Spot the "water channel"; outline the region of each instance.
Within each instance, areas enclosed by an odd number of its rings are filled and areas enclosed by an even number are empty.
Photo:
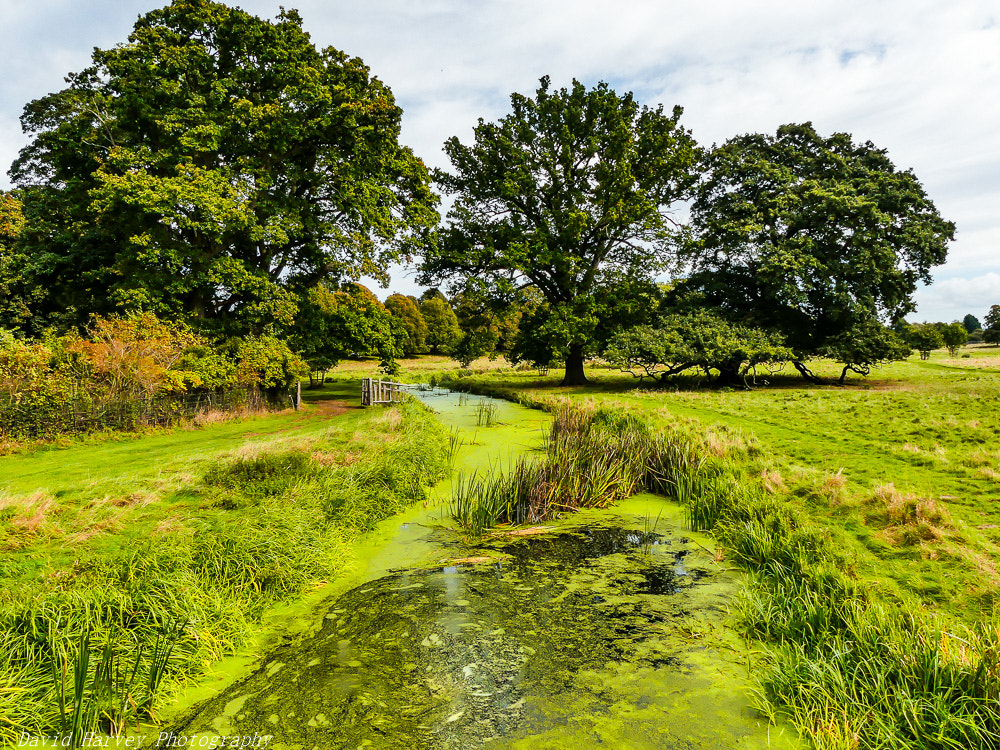
[[[799,748],[791,729],[771,726],[752,708],[745,647],[726,626],[726,604],[736,591],[739,579],[716,561],[709,538],[685,531],[679,509],[659,498],[645,494],[607,511],[573,514],[534,532],[469,542],[451,528],[440,501],[386,521],[367,543],[350,586],[300,618],[305,625],[273,645],[254,667],[186,710],[172,727],[177,734],[263,736],[270,748],[462,748],[630,748],[640,749]],[[433,391],[421,395],[464,440],[455,471],[497,467],[540,444],[546,415],[511,403],[492,400],[498,425],[476,426],[480,397]],[[445,483],[437,497],[447,499],[451,488]]]

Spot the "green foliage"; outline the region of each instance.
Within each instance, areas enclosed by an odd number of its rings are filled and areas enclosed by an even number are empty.
[[[345,358],[375,356],[386,366],[398,355],[389,312],[367,288],[354,283],[346,284],[335,292],[323,283],[311,288],[303,295],[289,341],[291,347],[305,359],[311,371],[322,373],[334,367]]]
[[[247,337],[213,347],[182,324],[161,321],[150,313],[138,313],[127,316],[96,317],[88,337],[50,335],[38,342],[18,340],[8,333],[0,336],[0,435],[17,439],[105,429],[135,429],[138,425],[168,423],[193,413],[184,404],[189,395],[212,395],[205,405],[250,406],[261,390],[274,402],[308,370],[305,364],[284,342],[272,337]]]
[[[957,356],[958,350],[968,342],[969,338],[969,333],[963,324],[956,322],[942,325],[941,331],[943,342],[952,356]]]
[[[94,52],[92,66],[68,76],[68,87],[26,105],[21,125],[33,139],[14,164],[11,177],[20,186],[26,224],[18,243],[24,258],[23,279],[41,298],[25,300],[32,312],[31,330],[85,324],[89,314],[148,308],[162,317],[184,317],[233,334],[260,333],[293,320],[296,307],[292,289],[368,275],[384,279],[386,264],[411,251],[417,239],[438,220],[426,168],[398,142],[401,112],[387,87],[371,75],[362,61],[331,48],[316,50],[295,11],[281,11],[273,23],[211,0],[177,0],[168,6],[140,17],[126,43]]]
[[[462,333],[457,316],[449,303],[440,296],[434,296],[420,302],[419,311],[421,316],[425,322],[427,329],[426,342],[432,354],[447,354],[451,352],[461,337]]]
[[[968,314],[963,318],[962,325],[968,334],[972,334],[974,331],[981,330],[981,325],[979,320],[973,314]]]
[[[621,331],[614,335],[604,353],[604,358],[613,365],[642,379],[648,377],[661,379],[693,367],[709,372],[717,371],[722,383],[733,383],[744,378],[758,366],[782,363],[792,359],[793,354],[779,335],[729,323],[713,313],[702,310],[687,314],[671,314],[662,318],[658,327],[638,326]]]
[[[908,344],[921,353],[921,359],[927,359],[931,351],[939,348],[944,345],[944,338],[939,328],[927,323],[910,326],[907,335]]]
[[[419,306],[414,298],[398,294],[392,294],[385,300],[385,306],[392,316],[398,348],[407,357],[412,357],[427,350],[428,327],[421,314]]]
[[[451,278],[464,293],[496,300],[510,299],[519,287],[534,286],[551,307],[544,335],[551,350],[565,353],[568,384],[584,383],[583,356],[597,325],[594,294],[617,273],[646,278],[666,268],[676,232],[666,213],[672,204],[686,197],[694,181],[699,152],[690,133],[678,125],[680,107],[667,116],[662,109],[640,108],[630,93],[620,97],[603,82],[589,90],[576,80],[570,89],[552,90],[546,76],[532,98],[516,94],[511,97],[512,113],[495,123],[479,122],[472,147],[453,137],[444,145],[455,172],[437,172],[434,177],[447,193],[457,196],[446,227],[425,254],[422,279],[425,284]]]
[[[36,293],[25,286],[22,275],[27,259],[26,254],[17,246],[25,225],[22,203],[15,193],[0,191],[0,327],[20,331],[31,317],[30,306]]]
[[[984,319],[985,328],[983,328],[983,341],[987,343],[996,344],[1000,344],[1000,305],[992,305]]]
[[[849,370],[867,377],[873,367],[906,358],[911,352],[910,346],[900,339],[895,332],[875,320],[863,318],[855,321],[851,328],[829,337],[822,354],[844,365],[840,379],[840,383],[844,383]]]
[[[872,322],[896,321],[915,308],[911,297],[918,282],[930,283],[930,269],[944,262],[955,225],[942,219],[912,172],[897,170],[885,152],[870,143],[856,144],[843,132],[823,139],[809,124],[781,126],[775,136],[756,134],[735,137],[715,149],[708,161],[708,171],[692,207],[693,240],[686,249],[694,271],[685,285],[703,291],[708,302],[733,320],[781,332],[799,357],[812,356],[833,345],[841,355],[850,353],[845,337],[853,330],[874,330]],[[857,353],[870,358],[870,347],[862,346]]]

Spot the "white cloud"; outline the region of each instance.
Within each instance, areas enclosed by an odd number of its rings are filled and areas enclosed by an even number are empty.
[[[432,166],[446,166],[441,143],[452,134],[468,141],[477,118],[495,119],[505,113],[510,92],[531,93],[541,75],[550,74],[558,86],[576,77],[591,85],[602,78],[619,90],[633,90],[644,103],[685,106],[684,122],[705,145],[743,132],[769,131],[786,122],[811,120],[821,132],[846,131],[886,149],[899,168],[912,168],[943,215],[959,225],[948,263],[935,274],[944,280],[918,295],[921,316],[944,318],[952,278],[983,279],[1000,273],[1000,138],[1000,14],[993,0],[903,0],[824,2],[705,0],[699,3],[665,3],[659,0],[578,1],[539,0],[300,0],[296,4],[316,44],[335,46],[363,59],[391,87],[404,111],[404,139]],[[5,75],[0,82],[0,163],[9,164],[24,143],[16,122],[23,103],[60,87],[65,73],[86,66],[92,46],[106,47],[125,39],[136,15],[160,4],[149,0],[39,0],[29,3],[0,0],[0,46],[5,52]],[[239,5],[267,18],[277,14],[278,0],[243,0]]]
[[[932,286],[917,290],[918,311],[908,316],[910,321],[938,321],[949,322],[962,319],[967,314],[973,314],[981,320],[992,305],[1000,304],[1000,273],[991,272],[970,277],[955,277],[939,281]]]

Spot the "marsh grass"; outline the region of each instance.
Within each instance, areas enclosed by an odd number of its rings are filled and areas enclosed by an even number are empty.
[[[622,409],[548,401],[555,415],[543,459],[497,476],[467,478],[453,499],[453,515],[471,531],[480,532],[495,523],[539,520],[545,513],[612,502],[623,492],[648,488],[683,503],[690,528],[712,533],[730,561],[747,572],[747,584],[731,607],[735,623],[751,642],[758,644],[755,674],[759,707],[773,718],[784,715],[818,748],[958,749],[1000,747],[1000,626],[989,620],[970,627],[954,624],[917,606],[905,592],[859,576],[855,556],[830,529],[810,519],[790,501],[804,495],[830,509],[850,503],[841,471],[788,479],[759,463],[759,447],[734,432],[700,431],[694,426],[671,426],[658,433]],[[860,504],[874,528],[891,531],[898,544],[927,543],[950,526],[947,511],[938,503],[882,485]],[[564,466],[573,476],[560,476]]]
[[[497,408],[495,404],[481,402],[477,407],[476,413],[477,419],[477,426],[482,427],[488,427],[493,426],[496,422],[497,412]]]
[[[552,425],[545,434],[543,459],[525,458],[517,460],[505,470],[501,468],[493,472],[460,476],[456,482],[451,503],[451,515],[456,522],[473,535],[498,524],[537,523],[562,512],[588,508],[605,508],[644,489],[678,496],[684,486],[687,468],[700,463],[691,454],[678,447],[676,436],[662,433],[654,434],[633,415],[611,409],[585,409],[568,406],[555,408]]]
[[[797,513],[760,475],[741,474],[735,465],[703,484],[687,503],[692,526],[712,532],[732,561],[751,573],[750,582],[732,606],[736,622],[751,641],[767,643],[758,675],[760,707],[773,716],[784,712],[818,748],[1000,748],[1000,630],[995,623],[970,626],[945,626],[942,620],[855,576],[852,562],[828,532]],[[870,502],[884,523],[925,540],[947,518],[934,503],[902,495],[889,486],[880,488]]]
[[[137,502],[114,503],[118,495],[86,501],[92,510],[70,510],[71,501],[42,493],[4,500],[0,515],[18,538],[0,557],[0,572],[6,584],[0,595],[0,744],[14,743],[21,734],[73,734],[76,746],[87,731],[118,732],[141,721],[154,721],[161,696],[201,673],[205,665],[235,651],[254,634],[264,610],[336,575],[349,561],[348,543],[383,518],[426,497],[426,488],[447,470],[447,435],[426,409],[410,402],[353,418],[346,430],[333,428],[305,440],[280,440],[254,450],[236,450],[199,464],[198,472],[184,472],[158,494],[138,492]],[[89,523],[97,511],[122,519],[102,536],[76,542],[68,558],[42,545],[48,540],[43,533],[60,513],[66,527],[56,541],[67,544],[77,523]],[[348,463],[346,455],[363,452],[366,460]],[[40,567],[31,560],[36,556],[49,561]]]

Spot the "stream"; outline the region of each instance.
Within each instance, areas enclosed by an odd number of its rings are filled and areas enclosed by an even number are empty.
[[[187,710],[171,730],[187,737],[258,736],[271,748],[442,748],[633,748],[638,749],[800,748],[791,728],[771,725],[752,707],[745,646],[726,626],[726,602],[735,594],[740,580],[716,561],[710,537],[686,531],[677,506],[653,495],[640,495],[609,510],[573,514],[538,529],[470,542],[448,527],[445,505],[451,486],[446,482],[437,490],[442,501],[385,521],[366,544],[351,586],[302,617],[303,627],[273,646],[255,667]],[[510,403],[444,391],[419,394],[463,440],[454,472],[500,468],[513,457],[539,447],[548,418],[543,413]],[[480,403],[495,407],[495,425],[476,425]]]

